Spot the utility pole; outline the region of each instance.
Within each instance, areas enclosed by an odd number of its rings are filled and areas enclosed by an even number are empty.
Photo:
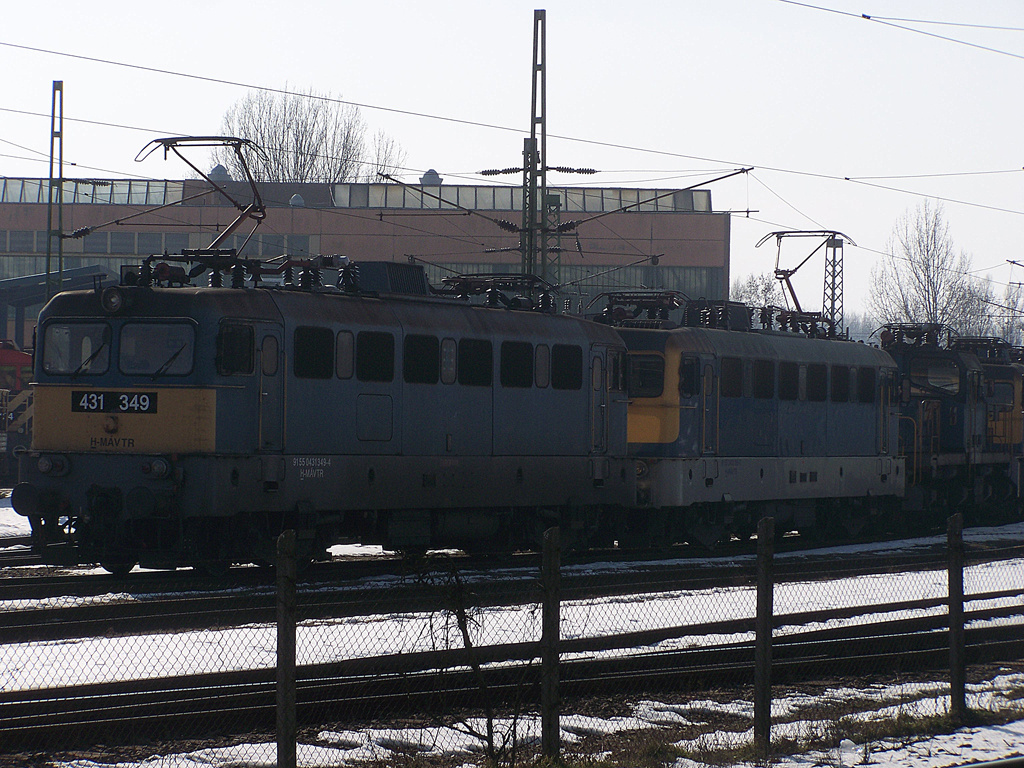
[[[548,239],[545,232],[547,215],[546,146],[546,10],[534,10],[533,58],[531,69],[532,88],[531,105],[532,109],[530,138],[524,140],[523,218],[520,239],[522,270],[524,275],[535,275],[547,280],[551,278],[548,262]]]
[[[63,284],[63,92],[63,81],[53,81],[51,117],[47,219],[46,272],[46,298],[48,299],[60,290]],[[53,277],[52,270],[53,251],[56,242],[57,275]],[[56,205],[56,229],[54,225],[54,209]]]

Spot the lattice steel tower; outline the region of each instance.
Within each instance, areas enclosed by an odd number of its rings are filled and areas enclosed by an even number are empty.
[[[824,320],[829,321],[840,335],[845,334],[843,300],[843,249],[844,241],[842,237],[832,236],[826,241],[822,312]]]

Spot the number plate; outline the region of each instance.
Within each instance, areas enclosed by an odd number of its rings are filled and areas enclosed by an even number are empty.
[[[157,393],[132,391],[128,392],[106,391],[101,392],[91,391],[72,391],[72,412],[97,413],[157,413]]]

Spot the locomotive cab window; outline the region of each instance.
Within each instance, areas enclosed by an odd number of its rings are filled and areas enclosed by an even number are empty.
[[[392,333],[372,331],[358,332],[356,339],[356,376],[359,381],[390,382],[394,379],[395,359],[395,341]]]
[[[785,361],[779,363],[779,373],[778,396],[780,400],[793,401],[797,401],[799,394],[799,364]]]
[[[775,391],[775,368],[774,361],[761,359],[759,360],[754,360],[752,366],[753,390],[753,396],[758,399],[773,399]]]
[[[875,398],[876,380],[876,374],[875,369],[867,367],[862,367],[857,370],[857,396],[858,402],[865,403],[873,403]]]
[[[180,323],[126,323],[120,331],[119,370],[128,375],[175,376],[187,375],[193,371],[195,332],[191,325]]]
[[[327,379],[332,377],[334,372],[334,353],[335,339],[330,327],[299,326],[295,330],[293,337],[293,373],[297,378],[318,379]]]
[[[42,368],[45,373],[59,375],[97,375],[105,373],[109,367],[109,363],[112,332],[110,325],[106,323],[74,322],[55,322],[47,325],[43,338],[43,351]]]
[[[253,373],[254,347],[254,332],[252,326],[238,323],[223,323],[220,327],[217,339],[217,370],[220,375],[249,374]]]
[[[680,362],[679,371],[679,393],[681,398],[690,398],[699,394],[700,388],[700,378],[699,361],[695,358],[682,358]]]
[[[555,344],[552,351],[552,388],[563,390],[580,390],[583,385],[583,357],[582,348],[578,346]]]
[[[737,398],[743,395],[744,373],[742,360],[738,358],[728,357],[722,357],[721,364],[720,393],[722,397],[726,397]]]
[[[1014,405],[1014,385],[1012,381],[1006,380],[998,380],[988,379],[986,382],[986,399],[991,403],[1010,405]]]
[[[492,366],[492,343],[488,340],[467,338],[459,341],[458,346],[458,382],[465,386],[491,386],[493,377]]]
[[[403,364],[403,378],[406,383],[437,384],[440,375],[439,340],[436,336],[410,334],[405,337],[404,341]]]
[[[501,345],[500,352],[501,356],[500,365],[500,379],[502,387],[528,388],[532,386],[534,378],[534,354],[533,345],[528,342],[504,341]]]
[[[924,356],[912,359],[910,365],[910,377],[913,395],[920,395],[932,393],[939,389],[943,394],[953,395],[959,394],[960,389],[960,370],[955,361],[947,358],[933,358]]]
[[[643,354],[633,354],[629,356],[628,396],[635,398],[656,398],[661,396],[664,388],[665,359],[659,355]]]
[[[814,402],[823,402],[826,400],[827,388],[827,369],[825,364],[817,363],[807,364],[806,383],[806,400]]]
[[[849,401],[850,389],[850,368],[847,366],[834,365],[832,368],[831,393],[831,401],[835,403],[844,403]]]

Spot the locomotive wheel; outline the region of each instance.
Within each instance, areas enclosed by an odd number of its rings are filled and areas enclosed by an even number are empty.
[[[109,559],[101,562],[101,567],[109,573],[115,578],[119,579],[124,578],[129,574],[136,564],[133,560]]]
[[[686,540],[692,545],[711,550],[724,541],[728,541],[729,534],[721,515],[711,510],[693,510],[686,515],[685,534]]]
[[[216,579],[224,578],[228,573],[232,564],[230,560],[220,559],[209,559],[197,564],[197,569],[204,575]]]

